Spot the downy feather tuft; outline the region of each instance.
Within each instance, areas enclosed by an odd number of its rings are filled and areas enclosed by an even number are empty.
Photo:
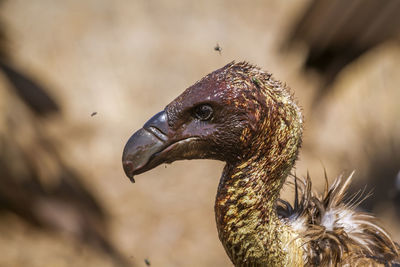
[[[303,247],[306,252],[304,261],[310,266],[348,266],[352,265],[359,266],[400,266],[399,245],[394,242],[389,235],[378,223],[375,217],[367,213],[356,211],[357,206],[370,194],[364,196],[363,191],[356,193],[345,201],[347,192],[352,180],[354,171],[347,177],[340,175],[328,188],[328,179],[325,171],[326,187],[322,195],[312,191],[312,185],[309,173],[304,180],[292,174],[287,183],[294,185],[295,195],[293,206],[287,201],[279,199],[277,208],[280,219],[289,225],[300,234],[299,238],[304,240]]]

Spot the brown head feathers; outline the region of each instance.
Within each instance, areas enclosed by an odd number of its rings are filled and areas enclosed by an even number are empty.
[[[145,172],[163,163],[186,159],[214,159],[226,162],[219,184],[215,204],[215,212],[218,234],[226,252],[235,266],[400,266],[399,248],[386,231],[377,224],[374,216],[355,210],[362,198],[361,193],[345,200],[353,174],[346,178],[341,176],[320,195],[312,190],[310,178],[301,179],[290,174],[296,160],[302,140],[303,122],[301,111],[288,87],[257,67],[245,62],[233,62],[207,75],[188,88],[162,111],[158,113],[130,138],[123,152],[123,166],[128,177]],[[295,199],[293,204],[279,198],[281,190],[288,177],[295,188]]]

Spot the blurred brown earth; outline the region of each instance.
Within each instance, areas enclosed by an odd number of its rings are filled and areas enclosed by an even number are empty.
[[[306,125],[303,148],[296,169],[297,175],[304,176],[308,169],[317,189],[323,187],[323,166],[331,179],[343,172],[347,174],[356,169],[355,188],[363,188],[365,184],[372,184],[376,191],[367,207],[379,216],[396,239],[400,242],[400,231],[398,227],[399,207],[396,203],[395,175],[400,169],[400,47],[397,41],[387,42],[371,50],[343,69],[325,97],[312,106],[312,100],[322,82],[317,73],[302,70],[307,49],[301,44],[283,53],[281,46],[293,24],[309,2],[292,0],[244,1],[136,1],[76,0],[60,1],[40,0],[34,1],[10,0],[1,3],[0,20],[5,36],[5,48],[10,61],[23,72],[41,82],[60,107],[62,113],[41,118],[28,110],[12,90],[10,83],[2,73],[0,78],[0,135],[6,140],[16,140],[22,150],[35,145],[39,135],[51,143],[59,165],[54,165],[52,159],[44,160],[53,152],[32,153],[31,159],[38,168],[38,184],[46,188],[57,182],[52,175],[61,171],[53,166],[64,166],[77,174],[76,178],[104,211],[104,217],[96,214],[99,235],[103,236],[134,266],[146,266],[144,260],[148,259],[152,266],[232,266],[217,237],[213,207],[217,186],[223,163],[211,161],[185,161],[159,167],[138,177],[133,185],[124,175],[121,164],[122,149],[129,136],[149,118],[201,77],[233,60],[246,60],[274,73],[275,78],[288,82],[304,110]],[[53,231],[33,226],[13,211],[0,212],[0,266],[119,266],[107,254],[67,232]],[[11,132],[8,117],[13,118],[18,126]],[[222,48],[222,54],[213,50],[217,42]],[[372,176],[378,178],[377,182],[368,179]],[[16,165],[15,170],[25,169]],[[74,220],[67,216],[67,222]]]

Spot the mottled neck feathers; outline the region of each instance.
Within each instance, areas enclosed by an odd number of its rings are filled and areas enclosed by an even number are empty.
[[[287,87],[281,83],[273,80],[270,74],[246,63],[233,63],[226,67],[226,82],[237,88],[241,88],[241,97],[237,98],[236,107],[248,110],[257,125],[244,129],[240,140],[248,146],[244,149],[243,157],[238,160],[228,161],[221,178],[215,204],[216,219],[219,236],[229,257],[236,266],[400,266],[398,247],[392,240],[385,230],[378,226],[373,216],[355,211],[357,203],[344,204],[343,200],[350,183],[352,175],[345,179],[340,176],[322,196],[312,192],[310,178],[305,179],[293,178],[296,189],[296,197],[294,207],[286,201],[278,199],[281,190],[296,160],[302,137],[302,115]]]
[[[288,88],[279,82],[274,80],[271,75],[245,63],[233,64],[230,69],[233,73],[227,76],[230,82],[237,88],[242,88],[243,96],[247,101],[238,101],[237,107],[246,102],[241,108],[254,110],[253,115],[257,123],[255,127],[245,129],[242,133],[241,139],[244,143],[248,143],[248,147],[240,161],[228,162],[223,173],[218,190],[215,208],[217,225],[220,238],[228,254],[235,265],[252,264],[261,266],[278,264],[285,266],[302,263],[303,253],[298,235],[279,219],[276,212],[276,203],[281,189],[289,173],[295,162],[301,142],[302,126],[302,116],[300,110],[293,100]],[[248,90],[255,87],[257,90]],[[248,105],[249,101],[255,104]]]

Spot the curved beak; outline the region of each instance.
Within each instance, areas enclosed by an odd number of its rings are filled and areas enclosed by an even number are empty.
[[[207,143],[200,137],[201,133],[191,130],[183,129],[182,127],[175,131],[169,125],[167,115],[165,111],[161,111],[155,115],[148,121],[144,124],[143,128],[140,129],[131,136],[126,144],[123,152],[122,161],[125,174],[129,177],[132,182],[135,182],[133,177],[154,168],[163,163],[170,163],[177,160],[190,159],[201,159],[208,158],[209,153]]]
[[[144,125],[141,129],[134,133],[129,139],[124,148],[122,159],[123,167],[126,175],[134,182],[133,176],[144,172],[157,166],[166,161],[162,158],[154,156],[165,149],[171,143],[167,135],[169,129],[167,117],[165,111],[161,111],[155,115],[148,121]]]

